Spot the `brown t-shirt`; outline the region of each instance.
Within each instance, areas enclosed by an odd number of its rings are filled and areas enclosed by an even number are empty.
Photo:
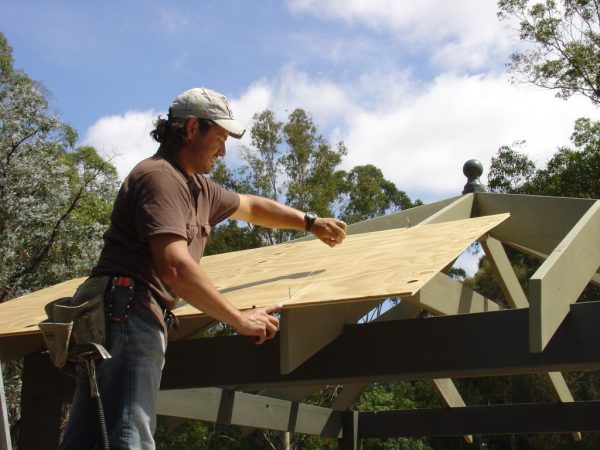
[[[148,240],[150,236],[167,233],[181,236],[187,240],[188,250],[195,261],[200,261],[211,227],[228,218],[239,206],[239,196],[225,189],[202,175],[187,176],[173,159],[164,156],[160,149],[156,155],[139,163],[123,182],[113,208],[110,227],[104,235],[104,246],[97,264],[92,271],[92,275],[116,275],[134,277],[136,283],[146,285],[154,298],[165,308],[172,310],[180,298],[162,281],[156,272]],[[143,308],[150,311],[162,321],[162,311],[146,296],[135,295],[134,309]]]

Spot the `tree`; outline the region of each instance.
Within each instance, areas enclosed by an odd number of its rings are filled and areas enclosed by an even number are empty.
[[[211,175],[212,179],[229,188],[238,192],[259,195],[285,203],[304,211],[314,211],[320,216],[332,216],[342,188],[344,172],[337,169],[347,151],[343,143],[339,142],[333,146],[320,135],[310,115],[298,107],[288,117],[288,121],[284,123],[277,120],[274,113],[268,110],[255,114],[250,131],[252,146],[242,148],[242,154],[245,164],[235,170],[230,169],[222,163],[217,164]],[[302,236],[303,232],[284,230],[275,230],[249,225],[249,231],[244,232],[253,242],[258,235],[263,245],[272,245]],[[241,234],[230,227],[229,232]]]
[[[87,147],[72,150],[77,136],[76,132],[50,112],[45,89],[22,72],[13,68],[12,51],[4,36],[0,35],[0,206],[0,257],[3,263],[0,269],[0,302],[9,299],[33,289],[37,289],[87,272],[98,255],[101,243],[101,235],[107,223],[117,184],[116,169],[97,155],[93,148]]]
[[[352,223],[377,217],[382,215],[417,206],[422,203],[419,199],[412,203],[406,193],[398,189],[393,182],[385,179],[380,169],[370,164],[355,167],[344,176],[342,192],[346,197],[345,204],[342,210],[341,216],[343,220]]]
[[[286,203],[298,209],[314,211],[321,216],[333,216],[333,204],[339,194],[341,185],[341,173],[335,170],[347,153],[347,149],[343,142],[338,142],[334,148],[317,132],[317,128],[309,114],[298,108],[289,115],[288,121],[283,128],[284,139],[288,147],[287,151],[282,157],[282,165],[287,178],[285,183],[286,189]]]
[[[525,185],[530,181],[534,174],[536,168],[534,163],[524,154],[514,150],[508,146],[502,146],[498,151],[497,155],[491,159],[490,169],[488,173],[488,187],[491,192],[516,193],[522,193]],[[524,141],[513,144],[513,146],[523,147]]]
[[[521,40],[533,44],[530,48],[512,54],[508,66],[514,81],[525,81],[534,85],[557,91],[557,96],[565,99],[575,94],[585,95],[596,105],[600,104],[600,0],[548,0],[533,2],[526,0],[498,0],[500,20],[517,20]]]
[[[50,111],[44,87],[13,67],[12,50],[4,36],[0,32],[0,261],[0,301],[5,301],[34,290],[88,273],[98,256],[102,243],[102,234],[108,223],[118,181],[115,168],[90,147],[73,148],[77,137],[75,130],[62,122]],[[20,388],[21,362],[13,361],[3,364],[4,377],[11,428],[13,433],[20,413]]]
[[[600,180],[598,176],[600,172],[600,122],[594,122],[589,119],[582,119],[576,121],[574,131],[571,138],[574,148],[562,147],[551,157],[544,168],[537,168],[525,153],[506,146],[500,148],[496,157],[492,157],[491,168],[488,175],[488,185],[493,192],[520,193],[535,195],[561,196],[583,198],[600,198]]]

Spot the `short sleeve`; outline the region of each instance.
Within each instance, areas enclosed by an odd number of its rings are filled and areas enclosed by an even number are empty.
[[[168,172],[158,170],[147,173],[138,180],[135,205],[135,226],[140,238],[145,239],[153,235],[171,233],[187,238],[186,225],[189,213],[190,196],[188,188]]]
[[[229,217],[238,209],[240,201],[238,194],[224,188],[210,179],[204,178],[206,188],[210,206],[209,223],[212,227]]]

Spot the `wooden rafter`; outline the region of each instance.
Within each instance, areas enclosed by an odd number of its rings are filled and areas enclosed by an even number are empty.
[[[503,247],[501,242],[489,236],[481,241],[482,247],[491,264],[499,284],[509,305],[513,308],[525,308],[529,307],[528,301]],[[554,392],[557,398],[562,402],[573,402],[574,399],[566,383],[563,375],[559,372],[546,373],[547,380]],[[572,432],[573,438],[577,441],[581,440],[581,432]]]
[[[569,311],[569,305],[574,304],[600,266],[600,201],[596,201],[552,252],[532,277],[529,284],[531,341],[530,348],[532,352],[540,352],[544,350],[554,333]]]

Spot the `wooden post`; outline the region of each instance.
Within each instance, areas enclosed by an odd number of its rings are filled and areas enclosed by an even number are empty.
[[[361,446],[358,434],[358,427],[359,413],[356,411],[345,411],[343,417],[343,432],[342,437],[339,441],[339,450],[360,450]]]
[[[53,450],[57,448],[60,437],[60,427],[63,403],[69,400],[72,395],[74,386],[74,379],[69,378],[59,372],[51,363],[47,354],[34,354],[25,356],[22,379],[21,410],[21,428],[19,433],[18,450]]]
[[[0,450],[12,450],[11,440],[10,435],[10,429],[8,419],[4,386],[3,381],[3,377],[0,362],[0,405],[1,403],[0,412],[0,417],[2,430],[0,432]]]

